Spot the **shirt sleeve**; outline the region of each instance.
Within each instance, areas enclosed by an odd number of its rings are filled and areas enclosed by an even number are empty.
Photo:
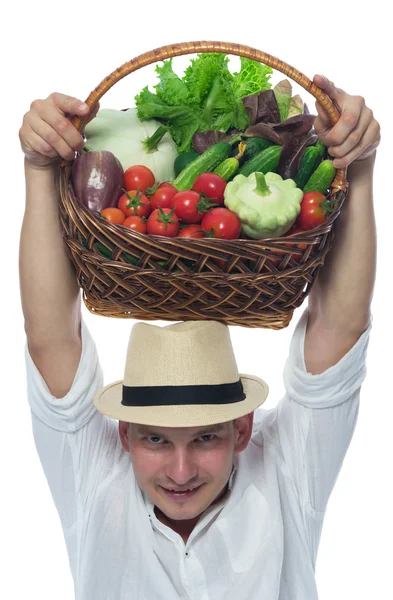
[[[82,319],[82,350],[79,365],[71,388],[63,398],[57,398],[53,396],[32,359],[26,342],[25,351],[28,402],[31,410],[33,435],[39,458],[63,527],[72,573],[77,566],[77,524],[83,517],[92,502],[99,484],[110,472],[114,462],[123,454],[117,430],[117,422],[104,416],[95,409],[93,402],[95,394],[103,385],[103,376],[95,344],[86,325]]]
[[[318,519],[322,519],[332,490],[335,484],[355,429],[359,409],[360,389],[366,375],[366,357],[372,323],[371,318],[367,328],[355,344],[341,360],[321,374],[314,375],[307,372],[304,357],[304,346],[308,317],[308,309],[305,310],[296,327],[291,342],[289,356],[284,369],[285,396],[273,411],[268,411],[265,426],[267,434],[278,448],[297,490],[300,502],[308,515]]]

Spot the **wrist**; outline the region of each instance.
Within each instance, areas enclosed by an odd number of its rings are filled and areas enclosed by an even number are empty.
[[[373,174],[374,167],[376,158],[376,149],[371,155],[364,159],[356,160],[351,163],[348,167],[347,171],[348,175],[357,175],[365,173],[369,176]]]
[[[34,173],[46,173],[57,174],[59,170],[59,160],[53,163],[46,165],[39,165],[35,164],[26,157],[25,156],[24,161],[25,172]]]

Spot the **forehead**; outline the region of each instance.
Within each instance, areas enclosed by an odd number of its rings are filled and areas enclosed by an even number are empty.
[[[229,423],[222,423],[213,425],[201,427],[186,427],[182,428],[178,427],[161,427],[136,424],[131,424],[131,432],[137,435],[158,435],[168,439],[177,438],[191,438],[210,433],[216,433],[225,432],[228,428]]]

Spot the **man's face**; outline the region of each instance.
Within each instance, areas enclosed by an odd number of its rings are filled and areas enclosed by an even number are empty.
[[[130,453],[133,468],[138,484],[158,509],[171,520],[189,520],[198,516],[210,506],[225,488],[231,474],[234,456],[246,447],[251,434],[253,414],[240,418],[235,423],[231,422],[206,427],[182,428],[153,427],[134,424],[120,424],[126,433],[127,440],[123,438],[121,427],[120,432],[123,445]]]

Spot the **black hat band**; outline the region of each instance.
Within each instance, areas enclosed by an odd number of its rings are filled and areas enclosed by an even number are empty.
[[[122,405],[132,407],[160,406],[181,405],[215,405],[230,404],[242,401],[246,398],[241,380],[234,383],[211,385],[167,386],[146,386],[136,387],[123,385]]]

